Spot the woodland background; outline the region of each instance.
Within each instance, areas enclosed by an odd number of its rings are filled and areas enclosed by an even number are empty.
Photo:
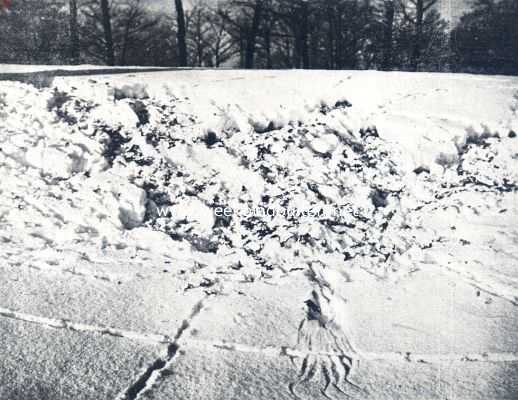
[[[518,74],[518,0],[470,0],[469,9],[459,20],[447,21],[441,16],[436,0],[190,0],[171,0],[162,7],[152,7],[144,0],[0,0],[3,5],[0,15],[0,63],[67,64],[90,63],[94,64],[187,67],[230,67],[250,69],[362,69],[465,72],[500,74]]]

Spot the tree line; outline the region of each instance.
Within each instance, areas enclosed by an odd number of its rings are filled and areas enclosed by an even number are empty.
[[[518,2],[514,0],[473,0],[473,8],[452,28],[438,12],[438,0],[193,0],[169,0],[169,6],[160,10],[152,10],[144,0],[13,0],[10,10],[0,15],[0,62],[58,64],[93,63],[111,65],[140,65],[198,67],[218,67],[225,66],[245,68],[364,69],[425,71],[460,71],[502,73],[518,73]]]
[[[500,73],[518,75],[518,0],[476,0],[471,12],[463,16],[458,24],[453,30],[451,34],[452,47],[454,51],[454,66],[456,71],[479,72],[496,74]]]

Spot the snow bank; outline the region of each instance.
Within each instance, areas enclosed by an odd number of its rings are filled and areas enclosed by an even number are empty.
[[[380,276],[409,273],[440,237],[423,215],[435,215],[429,204],[450,206],[450,192],[487,190],[496,202],[517,188],[518,139],[511,132],[516,123],[513,94],[505,86],[497,94],[510,102],[505,113],[493,107],[474,119],[468,102],[460,113],[432,104],[455,94],[438,91],[436,77],[402,75],[307,72],[308,85],[297,85],[302,72],[229,72],[207,73],[200,71],[151,75],[57,79],[52,88],[38,89],[24,84],[2,83],[0,91],[0,167],[4,180],[0,193],[0,216],[5,232],[0,240],[26,247],[28,253],[82,249],[82,253],[134,251],[133,258],[145,262],[152,254],[229,269],[238,279],[282,274],[316,262],[331,265],[351,263]],[[471,93],[484,93],[486,82],[464,78],[457,85],[471,88]],[[275,210],[275,215],[246,213],[242,210]],[[227,216],[215,213],[222,208],[232,210]],[[438,79],[439,86],[452,83]],[[389,86],[385,92],[375,85]],[[186,78],[197,77],[198,84]]]

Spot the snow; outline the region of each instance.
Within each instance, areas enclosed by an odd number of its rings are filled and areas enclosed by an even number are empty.
[[[19,64],[0,64],[0,74],[5,73],[29,73],[47,71],[53,71],[57,70],[62,71],[76,71],[93,70],[94,73],[97,70],[107,70],[106,66],[102,65],[80,64],[82,65],[49,65]],[[124,70],[129,69],[136,70],[143,69],[147,69],[146,67],[142,67],[134,66],[128,67],[111,67],[108,69],[113,70],[122,69]],[[154,69],[160,70],[161,68],[158,67]]]
[[[52,329],[41,330],[37,325],[28,324],[24,326],[9,320],[1,320],[0,325],[0,335],[5,353],[20,355],[18,359],[4,359],[0,367],[2,384],[0,388],[0,397],[5,398],[33,398],[36,392],[38,397],[57,398],[71,398],[84,400],[91,398],[91,393],[104,398],[114,398],[134,376],[134,369],[140,368],[142,364],[152,362],[159,354],[153,346],[128,343],[122,343],[113,337],[103,337],[92,334],[82,335],[78,333],[71,334],[62,331],[56,332]],[[27,380],[27,376],[34,374],[35,365],[38,371],[37,375]],[[62,373],[54,373],[57,367]],[[118,374],[112,374],[115,369]]]
[[[458,303],[472,311],[471,289],[483,292],[507,314],[518,304],[517,239],[518,137],[518,78],[459,75],[332,71],[164,71],[55,78],[49,87],[39,88],[20,82],[0,82],[0,256],[7,267],[60,273],[113,282],[147,279],[159,280],[165,268],[172,272],[186,294],[200,290],[217,299],[200,318],[210,329],[209,337],[188,337],[187,346],[200,344],[195,340],[230,340],[238,346],[289,347],[293,351],[309,351],[299,367],[306,382],[313,381],[307,364],[323,373],[331,368],[346,381],[356,362],[391,350],[391,361],[407,350],[417,353],[434,352],[435,340],[412,341],[416,331],[389,345],[381,332],[385,318],[404,326],[420,320],[424,329],[439,335],[431,322],[421,316],[436,300],[437,323],[444,327],[455,317],[442,295],[455,296],[451,285],[460,284]],[[476,353],[518,351],[516,344],[507,334],[518,320],[485,326],[472,352],[466,337],[475,323],[464,315],[452,334],[458,345],[444,350]],[[392,316],[382,302],[388,297],[398,304]],[[226,326],[220,318],[231,311],[236,317]],[[493,344],[489,332],[505,332]],[[434,284],[440,289],[432,296],[422,295],[421,289],[432,293]],[[157,383],[168,374],[158,371]],[[249,210],[274,211],[256,215]],[[217,209],[230,209],[232,213],[216,213]],[[257,328],[264,339],[250,333]],[[377,331],[368,334],[371,322]],[[399,335],[391,326],[391,338]],[[377,307],[368,312],[369,302]]]

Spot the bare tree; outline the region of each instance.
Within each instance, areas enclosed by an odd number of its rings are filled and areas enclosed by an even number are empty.
[[[78,11],[77,0],[69,0],[69,23],[70,45],[70,60],[73,64],[77,64],[79,62],[80,54],[79,30],[78,25]]]
[[[165,23],[160,23],[167,17],[148,12],[142,0],[112,0],[109,4],[109,35],[106,35],[106,27],[105,14],[99,4],[99,0],[83,0],[81,4],[79,21],[82,57],[91,62],[99,61],[110,64],[109,59],[113,56],[113,64],[122,65],[132,64],[137,65],[150,65],[150,63],[160,65],[172,65],[172,52],[173,46],[169,39],[172,24],[170,20]],[[156,55],[161,53],[164,59],[157,59]],[[164,41],[164,33],[169,37]]]
[[[395,11],[395,7],[394,0],[384,0],[383,9],[383,35],[382,58],[381,68],[384,70],[389,70],[392,68],[393,48],[393,37],[394,29]]]
[[[208,19],[208,22],[210,26],[210,35],[211,37],[208,43],[211,49],[211,53],[213,58],[213,65],[216,67],[220,67],[222,63],[228,62],[236,53],[237,51],[235,44],[227,30],[227,21],[221,17],[221,11],[228,7],[228,4],[218,4],[215,9],[212,9]]]
[[[231,7],[225,10],[219,10],[220,15],[227,24],[227,31],[231,34],[238,46],[240,54],[240,66],[249,69],[254,68],[257,42],[260,32],[265,6],[265,0],[234,0],[229,3]]]
[[[310,10],[309,2],[305,0],[278,0],[277,8],[274,12],[277,18],[283,22],[288,29],[294,40],[294,66],[297,68],[302,68],[306,69],[310,67],[309,46],[310,35],[312,28],[310,25],[310,12],[315,11],[314,9]],[[318,6],[318,2],[313,3]]]
[[[140,45],[148,41],[148,32],[150,32],[153,27],[157,25],[159,21],[159,17],[150,17],[141,4],[141,0],[129,0],[117,10],[117,19],[119,22],[118,31],[120,31],[119,37],[120,47],[119,64],[122,65],[126,64],[128,52],[133,48]]]
[[[187,49],[190,56],[190,65],[213,67],[219,67],[223,63],[232,58],[237,52],[237,48],[235,40],[228,31],[228,22],[226,18],[222,17],[222,14],[229,15],[232,7],[229,2],[219,2],[215,4],[211,1],[203,0],[192,0],[190,9],[186,10],[185,14],[187,37]]]
[[[47,64],[59,64],[67,62],[70,56],[68,23],[63,24],[63,17],[67,9],[63,9],[62,4],[37,1],[20,1],[13,2],[9,14],[3,14],[0,9],[0,62],[32,63]],[[4,4],[9,5],[10,1]]]
[[[256,0],[253,5],[253,13],[251,25],[247,31],[245,55],[245,68],[250,69],[254,68],[254,58],[256,47],[256,42],[259,32],[263,10],[263,0]]]
[[[115,58],[113,38],[112,31],[110,10],[109,1],[107,0],[100,0],[101,5],[102,17],[102,22],[104,34],[104,40],[106,55],[106,63],[111,66],[115,65]]]
[[[412,48],[410,60],[410,66],[413,71],[418,71],[421,54],[423,47],[423,34],[425,15],[436,5],[438,0],[409,0],[407,1],[401,1],[402,9],[406,19],[412,24],[414,28]]]
[[[179,66],[187,66],[188,64],[187,46],[186,29],[186,22],[184,9],[182,0],[175,0],[175,4],[177,21],[177,41],[179,56]]]
[[[518,75],[518,2],[514,0],[478,0],[473,2],[473,9],[462,17],[452,33],[452,42],[457,61],[456,66],[458,70],[496,74],[505,74]]]
[[[208,23],[208,5],[204,2],[198,2],[193,4],[193,6],[186,15],[187,39],[188,52],[193,56],[192,64],[200,67],[212,64],[212,59],[210,55],[210,49],[209,42],[211,39],[209,36],[210,26]]]
[[[274,43],[274,30],[277,23],[276,19],[273,12],[272,2],[268,0],[267,6],[264,11],[263,16],[263,22],[261,31],[262,41],[263,41],[264,55],[266,59],[266,68],[269,69],[273,68],[272,54]]]

